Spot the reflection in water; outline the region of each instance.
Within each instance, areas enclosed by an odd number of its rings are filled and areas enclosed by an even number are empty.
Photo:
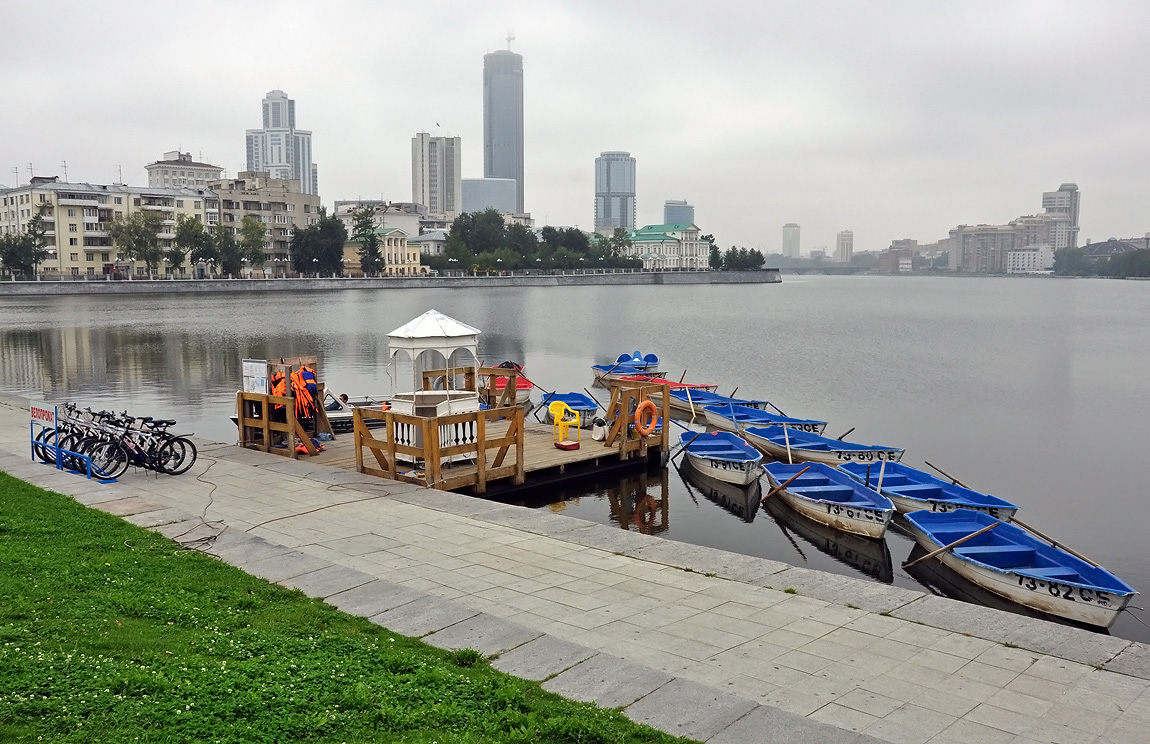
[[[840,531],[810,519],[796,511],[777,498],[770,498],[763,504],[798,553],[806,560],[801,547],[790,537],[792,532],[835,560],[883,583],[892,584],[894,577],[891,555],[886,541],[872,539]]]
[[[738,486],[708,477],[698,472],[687,459],[683,457],[683,465],[677,470],[687,483],[689,488],[693,486],[707,499],[748,523],[753,522],[758,511],[762,493],[760,480],[756,480],[744,487]]]
[[[644,534],[653,535],[665,532],[670,528],[669,517],[670,502],[668,485],[668,470],[662,467],[655,476],[644,472],[636,473],[620,480],[617,486],[606,490],[606,495],[610,504],[611,520],[626,530],[636,530]],[[657,495],[652,493],[652,489],[656,489]]]

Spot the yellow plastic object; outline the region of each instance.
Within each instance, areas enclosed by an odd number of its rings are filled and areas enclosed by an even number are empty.
[[[553,441],[567,440],[568,436],[568,430],[572,425],[576,428],[578,441],[580,437],[580,416],[579,412],[571,408],[564,401],[553,401],[548,406],[548,410],[552,418],[553,432]]]

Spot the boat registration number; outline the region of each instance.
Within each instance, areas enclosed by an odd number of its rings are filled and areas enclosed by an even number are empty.
[[[944,502],[932,501],[930,503],[932,512],[950,512],[958,508],[955,504]],[[961,508],[983,512],[1000,519],[1000,509],[996,507],[985,507],[970,505],[963,505]]]
[[[897,461],[899,453],[894,451],[876,451],[854,452],[844,452],[840,451],[837,456],[840,460],[848,462],[853,460],[865,462],[870,461],[880,461],[884,460],[891,461]]]
[[[790,423],[785,425],[785,427],[816,434],[820,433],[820,424],[800,423]]]
[[[1051,596],[1058,597],[1072,602],[1080,601],[1105,607],[1111,607],[1111,598],[1109,593],[1080,587],[1074,587],[1066,584],[1038,579],[1031,577],[1019,576],[1018,581],[1019,585],[1031,591],[1047,591]]]
[[[883,513],[867,509],[843,506],[839,504],[827,504],[826,506],[828,515],[843,516],[854,519],[864,519],[870,521],[883,522]]]

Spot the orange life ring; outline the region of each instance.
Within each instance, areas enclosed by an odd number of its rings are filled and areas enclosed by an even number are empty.
[[[653,401],[649,400],[645,400],[640,403],[635,412],[634,418],[636,430],[641,436],[647,436],[655,429],[657,422],[657,409]],[[644,412],[649,411],[649,417],[644,425]]]
[[[654,523],[656,512],[656,503],[654,498],[649,494],[645,494],[636,501],[633,513],[633,523],[642,530],[650,528]]]

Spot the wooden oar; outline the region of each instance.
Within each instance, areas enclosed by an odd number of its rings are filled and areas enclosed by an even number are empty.
[[[733,399],[736,393],[739,388],[736,386],[733,390],[729,397]]]
[[[595,402],[598,407],[602,409],[606,414],[607,410],[595,397],[595,396],[590,393],[590,391],[583,387],[584,392]]]
[[[677,457],[687,450],[687,449],[698,437],[703,435],[706,432],[699,432],[686,444],[681,446],[681,448],[673,455],[669,459],[673,464],[676,457]]]
[[[683,389],[685,389],[688,400],[690,406],[692,417],[692,422],[696,417],[696,413],[694,405],[691,397],[690,386]],[[669,390],[668,393],[669,396]]]
[[[788,432],[789,428],[784,423],[783,427],[784,431],[784,437],[788,461],[788,464],[793,464],[791,449],[789,441],[789,434]]]
[[[687,370],[686,368],[681,376],[679,383],[681,384],[685,378],[686,372],[687,374]]]
[[[961,544],[998,526],[1001,522],[997,521],[989,525],[947,545],[939,548],[913,561],[903,563],[901,567],[905,570],[923,561],[936,556]]]
[[[965,488],[970,488],[970,487],[945,471],[929,462],[924,460],[924,463],[938,472],[947,478],[951,479],[954,484],[961,486]]]
[[[770,401],[764,401],[775,410],[778,414],[782,416],[787,416],[783,411]]]
[[[848,431],[838,437],[837,436],[837,440],[841,441],[848,435],[854,431],[857,427],[851,427]]]
[[[784,490],[788,486],[797,478],[804,473],[811,469],[811,465],[807,465],[807,466],[787,479],[785,483],[781,483],[773,488],[769,491],[767,491],[767,495],[762,498],[759,503],[765,501],[780,491]]]

